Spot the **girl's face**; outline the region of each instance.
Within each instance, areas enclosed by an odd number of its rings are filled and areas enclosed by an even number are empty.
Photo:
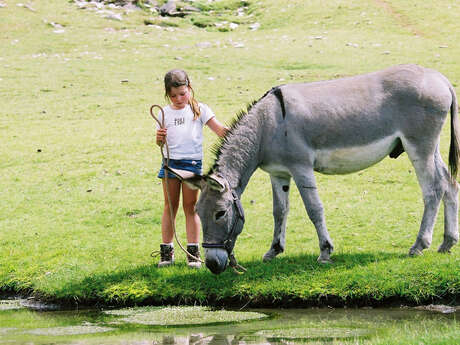
[[[177,87],[171,87],[171,89],[168,95],[172,103],[172,107],[175,109],[182,109],[189,103],[190,95],[190,90],[188,86],[184,85]]]

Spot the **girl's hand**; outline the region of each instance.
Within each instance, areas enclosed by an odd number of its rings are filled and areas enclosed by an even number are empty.
[[[158,129],[156,133],[156,142],[158,146],[160,146],[166,142],[167,130],[166,128],[161,128],[163,129]]]
[[[220,137],[224,137],[227,133],[229,130],[229,128],[220,123],[215,117],[212,117],[206,124],[210,129]]]

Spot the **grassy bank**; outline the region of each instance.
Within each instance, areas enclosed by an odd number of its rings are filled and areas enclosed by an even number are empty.
[[[460,291],[460,251],[457,245],[448,256],[434,252],[442,240],[443,225],[442,208],[436,225],[432,248],[420,257],[409,259],[406,255],[417,234],[424,206],[414,172],[405,154],[397,160],[388,159],[361,173],[343,176],[316,175],[330,233],[336,248],[333,266],[317,265],[318,246],[316,233],[305,212],[297,190],[292,192],[285,253],[270,264],[261,264],[261,257],[270,246],[272,234],[271,197],[268,175],[257,171],[242,198],[248,220],[234,250],[238,259],[249,271],[240,277],[229,271],[217,277],[206,270],[192,271],[185,266],[185,257],[177,251],[177,266],[159,271],[149,253],[159,248],[162,193],[156,174],[161,158],[153,139],[154,125],[147,111],[152,103],[164,103],[162,77],[168,69],[179,66],[190,72],[198,98],[211,106],[221,120],[229,121],[241,108],[273,86],[289,82],[321,80],[367,72],[401,63],[416,63],[442,71],[458,89],[460,78],[458,59],[460,55],[459,4],[454,1],[421,2],[396,0],[392,1],[250,1],[236,29],[222,32],[217,26],[202,28],[192,24],[198,20],[219,20],[202,13],[193,20],[176,18],[165,19],[141,10],[123,16],[123,21],[110,20],[93,11],[78,9],[72,1],[30,1],[33,10],[17,5],[20,1],[0,1],[8,6],[0,8],[0,176],[0,290],[14,292],[26,291],[54,300],[105,304],[196,303],[247,305],[383,304],[395,301],[414,304],[435,301],[458,303]],[[211,166],[213,157],[208,149],[217,139],[206,129],[205,166]],[[443,157],[447,158],[449,132],[446,127],[441,143]],[[184,218],[180,215],[176,225],[184,239]],[[158,26],[143,25],[154,19]],[[249,27],[259,22],[257,31]]]

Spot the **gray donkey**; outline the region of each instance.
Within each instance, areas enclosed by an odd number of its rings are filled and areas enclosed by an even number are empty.
[[[240,198],[255,170],[259,167],[270,174],[273,196],[274,235],[271,246],[262,259],[267,261],[284,251],[286,223],[289,206],[288,198],[291,176],[299,190],[306,210],[317,231],[320,250],[319,263],[329,262],[333,246],[326,225],[322,203],[317,192],[314,171],[326,174],[343,174],[355,172],[374,165],[388,155],[395,158],[405,151],[413,165],[423,194],[424,211],[419,233],[408,254],[418,255],[431,244],[434,224],[441,199],[444,203],[444,240],[437,251],[447,253],[458,240],[458,185],[456,180],[459,151],[457,118],[458,110],[456,94],[450,82],[439,72],[414,65],[399,65],[374,73],[320,82],[287,84],[273,88],[238,117],[217,150],[217,158],[210,172],[204,176],[181,176],[186,183],[202,190],[197,206],[197,211],[202,221],[206,266],[217,275],[226,269],[228,262],[235,264],[233,253],[235,242],[244,225],[244,215]],[[448,170],[440,155],[439,146],[440,134],[450,108],[451,114],[451,132]]]

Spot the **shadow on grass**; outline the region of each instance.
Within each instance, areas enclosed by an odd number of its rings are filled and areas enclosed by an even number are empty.
[[[75,300],[83,304],[120,305],[199,304],[240,306],[250,300],[252,306],[285,305],[287,294],[293,302],[301,297],[296,295],[294,286],[316,279],[320,283],[325,275],[331,275],[331,270],[336,272],[359,270],[368,265],[378,263],[385,270],[386,261],[407,258],[404,254],[380,252],[382,253],[368,253],[338,254],[333,256],[334,264],[322,265],[317,263],[316,256],[307,254],[290,256],[282,255],[270,262],[264,263],[260,260],[244,261],[240,263],[247,268],[247,272],[241,275],[235,274],[230,267],[225,272],[218,276],[214,275],[204,267],[199,270],[188,268],[184,262],[180,262],[171,267],[158,269],[155,263],[135,267],[131,269],[89,276],[80,281],[73,281],[66,284],[57,293],[62,304],[75,304]],[[272,303],[275,299],[285,300],[281,303]]]

